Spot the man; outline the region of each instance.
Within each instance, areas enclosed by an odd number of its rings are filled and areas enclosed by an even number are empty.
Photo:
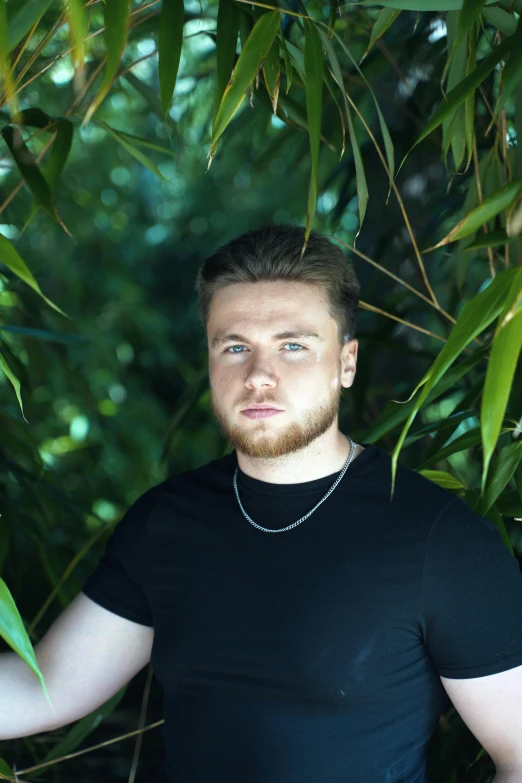
[[[208,337],[211,396],[215,416],[234,451],[202,467],[171,477],[138,498],[115,528],[96,570],[35,649],[58,715],[53,719],[35,681],[10,654],[0,668],[0,716],[7,702],[13,718],[0,723],[0,738],[44,731],[79,718],[102,704],[150,660],[164,691],[165,760],[159,778],[165,783],[425,783],[426,747],[450,699],[497,765],[496,783],[522,783],[522,576],[492,523],[475,514],[463,501],[404,466],[399,466],[392,502],[390,457],[372,444],[356,444],[338,429],[339,394],[354,383],[358,346],[354,329],[360,287],[341,250],[314,232],[302,257],[303,229],[292,226],[268,226],[232,240],[203,263],[197,282],[201,316]]]

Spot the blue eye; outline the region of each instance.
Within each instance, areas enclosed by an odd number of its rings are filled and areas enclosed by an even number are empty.
[[[300,349],[303,349],[303,346],[299,345],[301,344],[288,343],[284,345],[296,347]],[[295,351],[291,350],[287,352],[298,352],[300,351]]]
[[[234,345],[232,346],[231,346],[225,350],[225,353],[229,352],[230,353],[235,353],[237,352],[232,349],[237,348],[244,348],[244,346],[238,345]]]

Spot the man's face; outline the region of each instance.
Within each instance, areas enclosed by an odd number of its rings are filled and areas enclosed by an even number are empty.
[[[253,458],[274,458],[302,449],[332,427],[336,432],[341,387],[351,387],[355,374],[358,342],[352,339],[340,349],[337,324],[329,313],[327,296],[322,287],[301,282],[276,281],[231,284],[217,291],[212,299],[207,326],[211,398],[214,414],[227,440],[238,451]],[[265,411],[250,408],[257,405],[265,405]]]

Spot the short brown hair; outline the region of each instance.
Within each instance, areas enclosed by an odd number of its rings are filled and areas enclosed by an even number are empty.
[[[255,230],[251,230],[233,239],[219,248],[205,260],[199,270],[196,282],[199,310],[202,323],[206,328],[212,297],[215,292],[229,284],[264,281],[289,280],[322,285],[327,293],[331,314],[338,324],[341,344],[353,338],[360,293],[360,286],[352,266],[339,247],[316,231],[311,231],[305,253],[301,256],[304,240],[304,228],[295,225],[287,224],[272,225],[268,224]]]

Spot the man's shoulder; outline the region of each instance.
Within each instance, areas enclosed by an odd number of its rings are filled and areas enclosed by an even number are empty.
[[[229,484],[232,480],[234,469],[237,463],[236,454],[232,452],[210,461],[200,466],[183,470],[178,473],[170,475],[162,485],[167,489],[172,489],[185,487],[192,485],[195,487],[210,487],[214,485],[218,485]]]
[[[413,468],[401,462],[397,462],[394,485],[392,494],[392,456],[379,449],[381,458],[375,466],[377,470],[375,477],[382,492],[387,496],[389,501],[396,510],[413,510],[417,512],[416,517],[423,515],[428,519],[435,518],[444,508],[460,498],[434,481]]]

